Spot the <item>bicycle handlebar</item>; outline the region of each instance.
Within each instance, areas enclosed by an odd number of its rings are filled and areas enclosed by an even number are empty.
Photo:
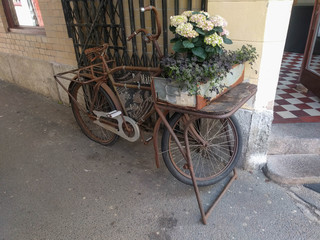
[[[139,10],[142,12],[149,11],[153,11],[155,15],[156,22],[157,28],[157,34],[151,34],[145,29],[139,29],[134,32],[128,37],[127,36],[127,41],[130,41],[133,37],[141,32],[143,32],[145,33],[147,38],[149,41],[156,40],[158,39],[161,33],[161,25],[159,20],[158,13],[157,9],[153,6],[149,5],[151,6],[143,7]]]
[[[147,31],[146,29],[139,29],[135,31],[128,37],[127,36],[127,41],[130,41],[133,37],[141,32],[144,32],[147,36],[151,36],[150,35]]]

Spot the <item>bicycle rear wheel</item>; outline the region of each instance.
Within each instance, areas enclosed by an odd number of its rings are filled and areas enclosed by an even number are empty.
[[[90,106],[92,105],[94,88],[95,84],[94,83],[81,85],[81,84],[76,83],[71,90],[71,95],[76,99],[77,103],[72,100],[70,100],[73,113],[75,118],[83,133],[90,139],[103,145],[113,145],[119,136],[105,129],[98,125],[93,122],[94,118],[94,113],[89,111]],[[115,105],[109,96],[102,87],[100,87],[97,94],[97,97],[94,103],[94,109],[91,110],[108,112],[112,111],[116,109]],[[79,108],[78,103],[80,106]]]
[[[198,186],[207,186],[217,182],[228,176],[235,166],[241,154],[242,143],[239,125],[235,117],[223,119],[205,118],[201,117],[196,119],[191,123],[191,127],[188,132],[188,137],[191,157]],[[162,155],[165,163],[168,169],[174,177],[185,184],[192,185],[191,176],[186,164],[187,163],[173,138],[167,129],[165,128],[162,139]],[[184,135],[185,124],[187,120],[184,114],[175,113],[168,122],[177,136],[182,146],[185,146]],[[203,145],[199,139],[200,138],[208,144]],[[194,134],[190,129],[194,129]]]

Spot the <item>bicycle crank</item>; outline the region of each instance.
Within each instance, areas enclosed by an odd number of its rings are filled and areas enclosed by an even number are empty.
[[[94,109],[93,113],[97,116],[97,119],[93,122],[98,125],[104,128],[105,129],[110,131],[131,142],[134,142],[138,140],[140,136],[140,130],[138,126],[135,121],[131,118],[127,116],[123,116],[121,111],[114,110],[114,111],[107,113],[108,112],[96,111]],[[113,126],[101,122],[98,120],[102,117],[107,118],[111,118],[117,120],[118,124],[118,129],[117,129]],[[124,129],[123,126],[126,125],[128,129]],[[123,119],[125,120],[125,125],[123,120]]]

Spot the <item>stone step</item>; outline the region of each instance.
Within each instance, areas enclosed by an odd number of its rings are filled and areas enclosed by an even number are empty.
[[[287,184],[295,184],[320,183],[320,154],[287,154],[285,155],[269,155],[267,159],[267,163],[264,167],[263,170],[266,176],[272,180],[278,183]]]
[[[268,151],[268,155],[294,154],[320,154],[320,123],[296,123],[292,124],[276,124],[272,125],[271,134],[270,134]]]

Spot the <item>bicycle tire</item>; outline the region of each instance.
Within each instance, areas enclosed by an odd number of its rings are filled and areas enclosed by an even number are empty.
[[[94,123],[92,118],[90,118],[89,114],[95,115],[93,113],[89,113],[88,107],[90,104],[91,99],[90,95],[93,91],[95,85],[94,83],[88,84],[82,84],[76,83],[72,88],[70,93],[78,103],[74,102],[72,99],[70,100],[73,114],[80,128],[85,135],[90,139],[105,146],[114,144],[117,140],[119,136],[109,131]],[[108,112],[112,111],[116,109],[115,105],[105,90],[101,86],[98,91],[97,98],[94,105],[94,110]],[[79,110],[77,103],[80,104],[82,106]],[[87,113],[85,111],[80,109],[86,109]]]
[[[234,168],[240,157],[242,146],[242,139],[239,123],[233,115],[232,117],[224,119],[204,118],[203,117],[195,119],[192,124],[198,133],[204,140],[208,141],[208,146],[204,146],[199,143],[192,134],[189,133],[189,144],[194,171],[198,186],[206,186],[214,184],[227,177]],[[170,133],[166,127],[163,133],[161,146],[163,159],[167,168],[174,177],[185,184],[192,185],[191,175],[187,168],[186,161],[183,157]],[[182,146],[184,146],[184,123],[183,114],[179,113],[175,113],[169,120],[169,124],[175,132]]]

